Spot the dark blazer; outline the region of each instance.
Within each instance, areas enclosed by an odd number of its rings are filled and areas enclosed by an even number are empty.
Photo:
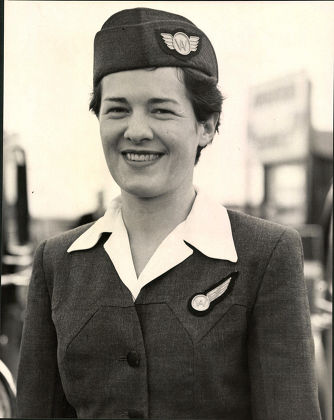
[[[297,233],[291,229],[236,212],[229,211],[238,259],[237,263],[209,258],[194,248],[193,255],[144,287],[134,304],[129,291],[120,280],[103,246],[103,238],[93,249],[66,253],[71,243],[91,225],[80,227],[44,242],[37,250],[29,293],[18,378],[18,416],[26,417],[151,418],[215,418],[225,420],[320,420],[314,371],[314,349],[310,326],[309,310],[303,274],[301,241]],[[207,290],[234,271],[240,272],[232,291],[203,316],[197,316],[188,309],[190,296]]]

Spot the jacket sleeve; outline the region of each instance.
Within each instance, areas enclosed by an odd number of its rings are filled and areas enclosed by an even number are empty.
[[[27,418],[76,417],[75,411],[66,400],[59,375],[57,363],[57,338],[55,328],[51,316],[50,297],[44,275],[43,260],[44,242],[38,248],[35,255],[31,280],[29,286],[27,306],[21,345],[17,385],[17,416]]]
[[[253,420],[320,420],[320,416],[316,381],[314,369],[314,346],[310,323],[310,315],[306,288],[303,275],[303,255],[300,237],[296,231],[288,228],[282,234],[275,246],[265,269],[250,319],[248,341],[248,356],[250,377]]]

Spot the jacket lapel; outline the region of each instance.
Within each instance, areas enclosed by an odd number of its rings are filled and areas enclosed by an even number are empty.
[[[72,256],[70,275],[74,282],[79,280],[80,283],[78,300],[81,300],[88,305],[92,302],[98,302],[101,304],[106,304],[112,306],[117,306],[126,307],[133,304],[130,292],[122,282],[119,277],[116,270],[106,252],[102,246],[96,246],[89,250],[74,252]]]

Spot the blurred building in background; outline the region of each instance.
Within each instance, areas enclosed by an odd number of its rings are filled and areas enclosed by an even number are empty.
[[[331,373],[332,361],[331,355],[332,319],[332,284],[331,261],[332,256],[329,252],[332,245],[332,214],[333,208],[332,195],[333,173],[333,133],[316,131],[312,126],[311,103],[312,86],[305,73],[301,72],[251,88],[248,130],[249,141],[253,143],[264,170],[264,199],[256,214],[264,218],[293,227],[298,230],[301,236],[304,250],[304,273],[308,290],[314,339],[316,352],[316,363],[319,385],[319,396],[323,420],[332,419],[331,409],[332,405]]]
[[[250,102],[248,132],[249,139],[257,149],[257,154],[264,167],[264,187],[263,216],[269,219],[283,224],[296,225],[319,223],[325,198],[332,181],[333,163],[333,140],[331,132],[320,132],[314,129],[311,124],[311,84],[305,73],[299,73],[252,88],[250,95]]]

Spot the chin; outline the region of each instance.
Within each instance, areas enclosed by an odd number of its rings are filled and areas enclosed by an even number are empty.
[[[137,185],[132,185],[130,186],[128,185],[123,188],[122,186],[121,189],[125,191],[129,194],[133,195],[139,198],[153,198],[162,195],[163,193],[162,189],[157,186]]]

